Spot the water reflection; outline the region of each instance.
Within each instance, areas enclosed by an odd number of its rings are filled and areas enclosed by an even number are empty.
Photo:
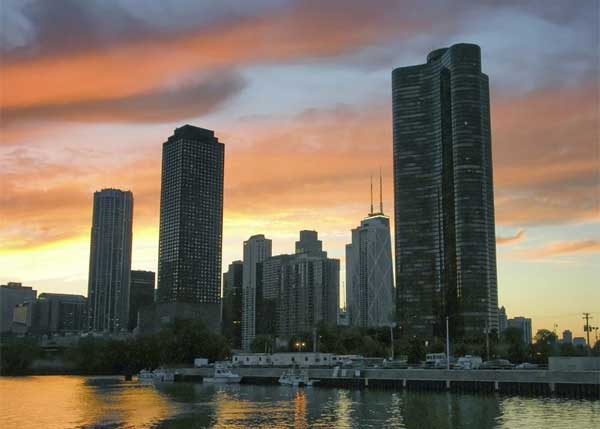
[[[430,392],[328,389],[322,388],[296,389],[284,386],[214,385],[171,383],[148,385],[107,378],[59,377],[26,377],[22,378],[0,378],[0,428],[7,429],[27,427],[48,429],[61,428],[225,428],[230,429],[262,427],[281,428],[441,428],[520,429],[524,427],[546,429],[561,427],[600,427],[600,401],[577,401],[573,400],[464,395]]]

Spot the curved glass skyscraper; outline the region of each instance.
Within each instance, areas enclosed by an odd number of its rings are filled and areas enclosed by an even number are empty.
[[[426,64],[396,68],[392,73],[393,121],[397,316],[405,334],[429,337],[445,335],[445,318],[449,316],[451,335],[456,336],[479,336],[486,330],[497,329],[497,282],[488,77],[481,72],[481,51],[476,44],[458,44],[450,47],[436,50],[428,55]]]

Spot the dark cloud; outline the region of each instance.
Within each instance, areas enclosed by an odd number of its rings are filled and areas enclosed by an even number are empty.
[[[77,101],[64,104],[57,103],[2,109],[1,114],[2,126],[9,126],[19,122],[41,120],[58,120],[80,122],[156,123],[174,121],[199,116],[210,112],[217,108],[244,88],[245,82],[238,74],[229,72],[212,75],[198,83],[189,83],[172,88],[156,88],[151,91],[134,95],[107,99]]]
[[[235,0],[222,0],[218,2],[210,2],[190,0],[165,0],[158,2],[139,2],[124,0],[55,0],[51,1],[39,0],[2,0],[2,22],[4,29],[0,49],[6,61],[10,61],[35,57],[60,56],[81,52],[91,49],[102,49],[118,43],[137,41],[148,41],[180,36],[186,32],[201,33],[215,27],[235,25],[247,18],[252,17],[285,4],[288,0],[259,0],[251,3]]]

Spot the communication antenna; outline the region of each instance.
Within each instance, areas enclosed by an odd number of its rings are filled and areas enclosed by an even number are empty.
[[[383,214],[382,193],[382,177],[381,166],[380,168],[380,213]]]
[[[370,196],[371,202],[370,207],[370,211],[369,215],[372,215],[373,213],[373,179],[371,174],[370,189]]]

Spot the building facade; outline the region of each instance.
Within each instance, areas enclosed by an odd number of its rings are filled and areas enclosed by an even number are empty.
[[[498,334],[501,334],[508,327],[506,310],[504,306],[503,306],[499,308],[498,313]]]
[[[529,346],[532,342],[532,322],[530,318],[518,317],[508,319],[507,323],[508,327],[516,328],[520,330],[522,333],[523,338],[523,342]]]
[[[104,189],[94,193],[88,287],[88,329],[95,331],[118,332],[127,330],[129,321],[129,296],[131,261],[133,210],[133,194],[129,191],[123,191],[116,189]]]
[[[151,271],[136,270],[132,270],[130,276],[130,298],[129,321],[129,330],[132,331],[138,326],[138,313],[141,308],[152,305],[154,302],[155,286],[155,273]]]
[[[26,303],[33,303],[36,299],[38,292],[31,287],[21,285],[23,283],[9,282],[5,285],[0,285],[0,333],[9,332],[13,330],[13,322],[15,315],[15,310],[17,306],[20,306]],[[22,316],[17,319],[21,320]]]
[[[262,277],[261,272],[262,266],[260,263],[271,256],[272,252],[272,241],[261,234],[259,235],[254,235],[244,242],[243,249],[243,299],[242,322],[242,347],[244,351],[249,351],[252,342],[256,334],[256,319],[257,289],[261,288],[259,283]]]
[[[297,253],[290,257],[281,265],[280,286],[277,306],[278,310],[277,333],[280,338],[288,338],[297,334],[311,332],[319,323],[337,324],[339,305],[339,273],[340,267],[339,260],[328,258],[327,253],[322,250],[322,244],[317,235],[316,231],[300,231],[300,240],[296,246]]]
[[[158,275],[158,301],[214,304],[220,306],[224,162],[224,146],[214,135],[213,131],[188,125],[176,129],[163,145],[162,164]]]
[[[380,212],[373,214],[373,206],[368,217],[361,221],[360,226],[352,230],[352,242],[346,246],[346,301],[350,325],[364,327],[376,327],[389,326],[395,322],[395,292],[393,282],[393,269],[389,218],[383,214],[383,208],[380,201]]]
[[[494,209],[488,77],[481,72],[481,54],[478,45],[458,44],[429,53],[426,64],[397,68],[392,73],[395,221],[397,316],[405,334],[427,337],[443,337],[445,333],[445,318],[449,316],[451,336],[482,336],[485,330],[498,330],[498,312]]]
[[[81,295],[50,293],[42,293],[35,302],[28,304],[26,309],[28,322],[28,331],[34,335],[76,333],[88,330],[88,321],[87,312],[88,308],[87,299]]]
[[[229,266],[228,271],[223,274],[223,289],[222,312],[222,331],[224,336],[231,342],[232,348],[237,349],[241,348],[242,302],[243,261],[233,261]]]

